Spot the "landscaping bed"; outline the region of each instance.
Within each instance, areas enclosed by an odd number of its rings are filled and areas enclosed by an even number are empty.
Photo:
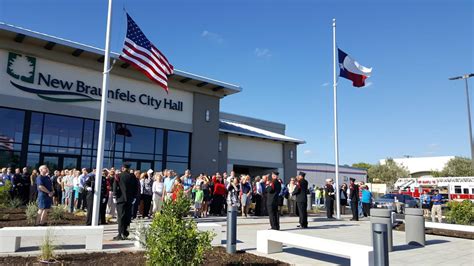
[[[29,224],[26,218],[26,207],[20,207],[18,208],[4,208],[0,209],[0,228],[7,227],[16,227],[33,226],[33,224]],[[48,225],[86,225],[86,218],[85,213],[77,214],[73,214],[68,212],[64,212],[64,216],[62,219],[56,220],[49,219]]]
[[[425,228],[425,233],[428,234],[443,236],[460,238],[467,239],[474,239],[474,233],[468,232],[459,231],[442,229],[430,228]],[[394,228],[394,230],[401,231],[405,231],[405,225],[406,224],[402,223],[400,224]]]
[[[57,265],[146,265],[146,262],[144,252],[121,252],[119,253],[91,253],[71,254],[59,255],[57,259]],[[203,265],[290,265],[285,263],[267,258],[244,252],[239,252],[235,254],[227,254],[225,248],[221,247],[213,247],[213,249],[205,253]],[[41,265],[36,257],[0,257],[0,265]]]

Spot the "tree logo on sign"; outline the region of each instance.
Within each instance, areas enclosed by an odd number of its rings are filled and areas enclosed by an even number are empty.
[[[19,80],[29,83],[34,84],[34,78],[36,66],[36,58],[28,56],[10,52],[8,58],[7,69],[7,73],[12,77]]]

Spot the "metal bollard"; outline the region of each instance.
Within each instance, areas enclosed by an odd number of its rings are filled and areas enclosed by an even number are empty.
[[[228,254],[232,254],[236,253],[236,245],[237,239],[236,241],[237,227],[237,207],[235,206],[228,205],[227,212],[227,230],[226,249]]]
[[[423,215],[423,210],[416,208],[405,208],[405,228],[406,242],[408,245],[425,246],[425,223]]]
[[[388,266],[389,264],[388,241],[387,224],[373,223],[372,226],[372,232],[374,253],[374,265],[381,266]]]
[[[371,209],[370,210],[370,218],[371,224],[379,223],[388,225],[387,226],[387,234],[388,246],[388,250],[390,253],[393,249],[392,228],[392,219],[391,217],[392,211],[388,209],[377,209],[373,208]]]
[[[69,204],[70,212],[71,213],[75,212],[74,211],[74,206],[75,196],[75,192],[72,188],[70,192],[71,193],[69,198],[70,202]]]

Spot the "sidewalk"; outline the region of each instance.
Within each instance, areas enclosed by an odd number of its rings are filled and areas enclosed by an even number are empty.
[[[405,232],[393,231],[394,251],[389,254],[390,264],[403,266],[410,265],[473,265],[474,257],[474,241],[470,240],[430,235],[426,235],[427,246],[423,248],[412,247],[405,244]],[[268,255],[256,253],[256,231],[269,229],[268,217],[254,217],[244,218],[238,217],[237,249],[298,265],[349,265],[349,259],[323,254],[289,246],[285,247],[282,253]],[[349,216],[343,216],[344,220],[328,220],[322,217],[313,216],[309,218],[309,229],[297,229],[298,217],[281,217],[281,230],[301,234],[366,245],[371,245],[370,230],[370,223],[367,218],[357,222],[348,222]],[[106,225],[104,233],[104,252],[136,251],[133,241],[111,241],[117,232],[117,225]],[[39,249],[37,245],[41,240],[32,238],[23,240],[19,252],[8,255],[23,256],[39,255]],[[60,247],[57,253],[85,253],[84,245],[65,245]],[[225,239],[226,223],[226,217],[211,217],[199,220],[199,222],[210,222],[222,224],[223,239]],[[129,231],[133,234],[134,228]],[[150,219],[144,222],[149,223]]]

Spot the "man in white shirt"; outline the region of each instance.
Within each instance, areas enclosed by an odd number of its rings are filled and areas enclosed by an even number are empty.
[[[177,177],[174,171],[172,170],[165,170],[165,175],[166,177],[164,181],[164,187],[166,192],[165,196],[165,200],[171,199],[172,195],[172,189],[175,181]]]

